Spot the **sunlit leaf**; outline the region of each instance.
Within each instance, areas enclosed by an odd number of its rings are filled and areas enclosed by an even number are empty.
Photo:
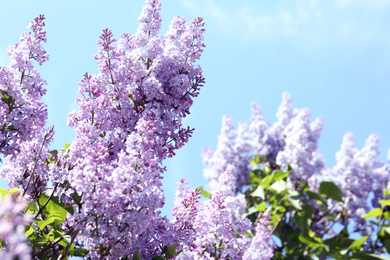
[[[323,195],[328,198],[338,201],[342,202],[342,193],[340,189],[332,182],[322,182],[320,185],[319,189],[319,193]]]

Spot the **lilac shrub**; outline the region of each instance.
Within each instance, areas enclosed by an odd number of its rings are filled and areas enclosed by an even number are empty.
[[[209,181],[207,188],[214,193],[217,181],[224,173],[226,169],[232,169],[236,179],[245,181],[237,182],[237,194],[246,194],[247,204],[256,206],[247,210],[249,215],[255,212],[273,208],[275,214],[274,218],[279,219],[274,225],[290,225],[292,229],[296,230],[300,229],[308,238],[307,242],[314,236],[333,236],[337,234],[334,228],[336,223],[346,227],[368,240],[364,248],[376,251],[379,247],[371,235],[374,230],[378,232],[379,228],[362,218],[373,209],[386,205],[381,199],[387,199],[383,192],[390,180],[390,166],[388,162],[377,161],[379,140],[377,135],[373,134],[369,136],[364,146],[361,150],[354,147],[353,133],[347,133],[344,137],[340,151],[336,153],[337,164],[332,168],[327,168],[318,146],[318,142],[323,125],[323,118],[318,118],[311,122],[309,108],[298,109],[294,108],[291,97],[288,93],[284,93],[277,114],[278,121],[273,124],[268,123],[262,113],[261,108],[256,103],[252,103],[252,114],[250,119],[249,130],[243,131],[238,135],[242,122],[236,130],[231,116],[225,116],[222,121],[222,128],[215,153],[207,146],[202,154],[205,165],[204,175]],[[280,204],[281,197],[272,203],[270,195],[273,191],[277,196],[285,195],[289,197],[287,204]],[[302,222],[295,224],[287,224],[304,216],[307,217],[310,224],[306,227]],[[267,174],[277,181],[271,186],[270,179],[266,180]],[[337,193],[337,188],[328,182],[336,184],[341,190],[340,197]],[[286,172],[287,180],[282,180],[281,172]],[[311,228],[315,233],[308,233],[307,228]],[[266,176],[260,176],[258,172],[263,172]],[[332,191],[324,187],[332,187]],[[259,185],[261,189],[255,190]],[[324,194],[328,196],[323,199]]]
[[[236,130],[232,116],[224,117],[216,151],[206,147],[202,154],[205,165],[204,176],[209,180],[208,193],[199,189],[191,190],[185,180],[179,181],[171,221],[159,211],[165,204],[161,181],[167,168],[163,166],[164,160],[174,156],[177,150],[187,143],[195,129],[184,126],[182,121],[190,112],[190,108],[204,83],[202,68],[197,63],[205,46],[203,42],[204,24],[201,17],[189,22],[178,16],[173,19],[165,36],[160,35],[161,22],[161,3],[156,0],[147,0],[139,18],[139,27],[134,35],[123,33],[117,40],[109,29],[104,29],[98,41],[98,52],[94,57],[100,71],[95,75],[85,74],[79,85],[79,95],[76,99],[79,109],[69,113],[68,124],[76,130],[76,138],[61,151],[49,151],[48,147],[54,135],[53,127],[46,129],[47,114],[46,105],[40,100],[46,91],[43,87],[46,83],[35,68],[37,62],[40,66],[49,59],[42,45],[46,40],[43,14],[30,23],[31,32],[22,34],[21,42],[9,48],[10,66],[0,69],[0,154],[4,157],[0,173],[11,186],[21,188],[20,200],[8,195],[0,205],[0,257],[6,259],[26,259],[37,258],[64,259],[71,256],[93,259],[267,259],[293,256],[294,246],[305,256],[334,254],[329,245],[337,249],[340,238],[323,246],[321,233],[331,237],[334,223],[345,225],[353,224],[354,230],[367,239],[374,229],[360,217],[374,207],[381,207],[380,225],[387,226],[382,217],[390,219],[383,206],[390,202],[377,200],[387,196],[381,189],[389,183],[390,164],[378,161],[378,137],[371,134],[362,150],[355,149],[352,133],[345,136],[340,151],[336,154],[337,164],[334,168],[327,168],[318,147],[318,141],[323,125],[323,118],[318,118],[311,122],[309,109],[294,109],[290,94],[284,93],[277,115],[278,122],[271,124],[267,122],[258,104],[252,104],[251,124],[240,122]],[[357,250],[357,243],[348,241],[336,258]],[[272,234],[282,238],[280,244],[292,252],[283,251],[272,242]],[[376,251],[379,247],[376,240],[369,239],[370,246],[364,247]],[[208,194],[209,200],[201,201],[200,194]],[[286,246],[286,232],[290,232],[287,238],[292,243]],[[367,202],[371,195],[374,199],[372,203]]]

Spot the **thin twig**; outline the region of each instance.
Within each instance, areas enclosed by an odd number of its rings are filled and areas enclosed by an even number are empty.
[[[32,255],[34,257],[35,257],[45,252],[51,248],[52,248],[52,246],[56,244],[65,238],[63,237],[65,236],[61,236],[61,237],[54,241],[54,243],[51,243],[46,247],[40,251],[37,252]],[[63,235],[68,235],[73,232],[73,228],[70,230],[65,234]]]
[[[50,201],[54,194],[57,188],[58,184],[59,183],[57,183],[54,188],[53,191],[50,196],[45,203],[39,210],[35,217],[36,219],[43,211],[43,210],[47,205],[49,201]]]
[[[70,248],[73,243],[79,232],[79,230],[76,230],[72,235],[70,243],[69,243],[63,252],[59,257],[58,260],[61,260],[65,258]]]
[[[44,139],[40,148],[39,152],[37,154],[32,173],[31,174],[30,178],[24,191],[22,196],[23,198],[26,192],[27,191],[32,179],[34,176],[36,169],[37,163],[44,145],[46,141],[50,139],[52,137],[48,135],[50,135],[54,128],[54,126],[52,126],[48,129],[50,130],[44,135]]]

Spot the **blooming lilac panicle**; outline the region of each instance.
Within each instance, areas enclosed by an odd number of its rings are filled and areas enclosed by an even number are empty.
[[[247,125],[243,123],[240,123],[238,131],[234,129],[233,119],[229,116],[225,116],[222,121],[222,127],[220,135],[218,139],[217,149],[213,154],[210,150],[205,150],[204,156],[204,161],[207,162],[207,166],[204,171],[204,177],[209,180],[208,190],[212,192],[215,191],[218,184],[218,178],[221,173],[228,169],[235,177],[236,181],[235,188],[240,189],[247,182],[249,171],[247,165],[249,164],[251,155],[249,153],[252,149],[250,138]],[[211,152],[212,156],[210,158]]]
[[[229,171],[225,171],[218,180],[217,191],[213,194],[211,199],[205,202],[199,210],[194,223],[195,237],[195,247],[186,247],[183,251],[176,259],[241,259],[246,249],[250,243],[250,239],[244,233],[251,229],[252,225],[249,219],[243,218],[238,214],[241,207],[241,203],[245,203],[245,199],[235,196],[235,185],[236,181],[234,175]]]
[[[137,36],[139,36],[141,41],[139,42],[140,46],[145,46],[147,42],[147,38],[155,37],[158,36],[159,31],[161,27],[162,20],[159,12],[161,9],[161,3],[156,0],[147,0],[145,5],[138,20],[140,23],[137,32]]]
[[[271,243],[272,231],[272,226],[269,225],[270,216],[265,214],[259,220],[255,230],[256,231],[255,235],[252,239],[250,245],[247,249],[243,256],[243,260],[267,260],[272,259],[273,255],[273,244]]]
[[[262,158],[268,157],[268,161],[274,161],[276,157],[277,153],[280,149],[278,139],[271,130],[271,125],[267,122],[262,114],[261,108],[257,103],[253,102],[251,110],[250,127],[249,127],[251,134],[253,144],[254,153]]]
[[[25,230],[24,225],[32,220],[29,215],[23,213],[26,205],[22,200],[13,197],[13,195],[6,195],[0,202],[0,242],[2,243],[2,247],[0,250],[0,259],[9,260],[18,259],[23,260],[27,260],[31,259],[31,248],[28,244],[27,239],[25,235]]]
[[[290,123],[291,119],[295,117],[296,111],[293,107],[292,97],[291,96],[288,92],[284,92],[282,96],[282,102],[279,107],[276,115],[278,120],[276,124],[279,128],[284,129]]]
[[[321,119],[315,121],[313,126],[314,132],[311,131],[310,120],[310,113],[308,109],[301,109],[291,122],[287,126],[283,132],[285,136],[284,140],[285,144],[284,149],[277,154],[276,162],[282,169],[287,170],[288,165],[292,168],[290,176],[293,182],[300,182],[305,180],[320,170],[324,167],[324,163],[317,146],[319,136],[319,132],[322,128]]]
[[[310,124],[310,113],[308,109],[294,109],[292,102],[291,97],[288,93],[284,93],[282,103],[279,108],[277,115],[278,121],[272,125],[267,122],[262,114],[261,109],[256,103],[252,103],[252,110],[251,121],[249,129],[244,127],[244,131],[239,130],[243,125],[242,123],[236,131],[233,124],[233,119],[228,116],[223,119],[223,124],[216,151],[213,154],[210,149],[204,150],[203,156],[206,167],[204,170],[204,176],[209,180],[208,189],[212,191],[217,181],[218,176],[230,165],[230,170],[236,175],[238,191],[246,182],[249,175],[249,163],[252,156],[257,155],[269,165],[274,168],[281,168],[286,170],[289,165],[292,169],[290,177],[293,181],[302,181],[314,176],[315,173],[324,170],[325,166],[324,161],[318,147],[318,141],[323,124],[323,118],[317,118]]]
[[[194,244],[195,238],[195,231],[193,225],[198,212],[199,206],[200,193],[202,193],[198,189],[191,191],[188,186],[188,182],[183,179],[178,182],[178,186],[176,191],[175,202],[175,206],[173,209],[172,215],[174,218],[174,229],[180,231],[176,233],[176,242],[178,246],[176,249],[177,252],[183,250],[183,246],[187,249],[184,250],[192,250],[196,245]],[[185,244],[183,245],[182,241],[185,241]]]
[[[376,159],[379,154],[378,148],[379,140],[378,136],[373,134],[368,137],[362,150],[355,148],[353,133],[347,133],[342,140],[341,150],[336,153],[337,164],[334,168],[334,172],[338,175],[337,181],[343,192],[345,197],[343,206],[349,215],[354,221],[357,229],[363,232],[366,236],[367,230],[362,228],[366,221],[360,217],[366,213],[373,207],[367,202],[371,191],[375,197],[373,204],[374,207],[380,206],[376,202],[383,197],[382,192],[383,183],[387,183],[389,179],[389,166],[379,162]]]
[[[45,132],[45,124],[48,116],[46,106],[41,99],[47,90],[43,87],[47,83],[40,76],[39,72],[35,68],[34,60],[41,66],[49,57],[41,44],[46,41],[46,32],[42,30],[45,25],[44,21],[45,17],[41,15],[32,21],[29,26],[32,30],[28,33],[23,33],[20,38],[21,42],[9,47],[8,52],[10,59],[10,63],[8,67],[4,68],[0,68],[0,93],[1,97],[0,106],[0,153],[4,155],[3,164],[0,170],[1,176],[7,180],[10,186],[15,187],[22,185],[21,190],[29,189],[26,193],[28,198],[34,196],[33,192],[38,192],[44,188],[47,181],[48,169],[43,165],[48,157],[48,152],[47,148],[51,138],[46,138],[41,134]],[[34,182],[30,180],[34,174]],[[53,135],[52,129],[49,136]],[[34,159],[39,161],[34,163]]]
[[[71,201],[74,190],[82,197],[82,207],[77,209],[72,220],[85,237],[84,241],[92,258],[99,258],[105,254],[111,257],[126,256],[131,258],[138,248],[144,260],[161,254],[164,247],[174,245],[180,237],[190,234],[178,229],[179,222],[171,223],[165,218],[161,218],[159,210],[164,204],[164,199],[161,180],[166,169],[162,164],[163,160],[175,155],[175,151],[183,146],[194,130],[182,125],[182,119],[188,115],[193,101],[204,82],[202,70],[195,62],[203,50],[203,23],[200,17],[189,23],[180,18],[174,18],[166,37],[159,35],[161,24],[160,10],[162,5],[156,0],[147,0],[139,19],[140,25],[135,35],[122,34],[117,42],[110,30],[104,29],[98,43],[98,54],[94,56],[99,68],[99,74],[93,75],[85,74],[79,86],[80,97],[75,100],[80,108],[69,115],[68,124],[76,128],[76,138],[60,160],[61,169],[53,169],[52,183],[70,183],[65,189],[59,189],[58,194],[66,201]],[[195,210],[178,207],[176,214],[178,219],[188,217],[186,212]],[[196,193],[191,198],[195,201]]]
[[[14,155],[20,152],[19,146],[22,141],[31,141],[39,132],[40,136],[45,123],[47,119],[47,113],[46,106],[42,103],[41,98],[47,91],[42,87],[47,83],[42,80],[39,73],[34,66],[34,59],[41,65],[49,59],[41,43],[46,41],[46,34],[43,30],[45,16],[41,15],[34,20],[30,25],[32,32],[22,34],[21,38],[21,42],[9,47],[8,52],[10,59],[9,67],[0,67],[0,90],[1,94],[0,111],[1,115],[0,120],[1,129],[0,134],[0,152],[4,155]]]

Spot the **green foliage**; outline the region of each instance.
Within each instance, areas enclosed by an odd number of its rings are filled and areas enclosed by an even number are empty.
[[[11,97],[7,91],[0,89],[0,94],[2,95],[1,97],[1,101],[5,103],[8,107],[8,114],[10,114],[13,110],[15,107],[15,101],[16,101],[12,96]],[[8,131],[10,131],[9,129]]]
[[[341,190],[333,183],[331,182],[322,182],[320,185],[319,189],[319,193],[324,196],[331,199],[342,202],[342,194]]]
[[[62,255],[66,257],[71,256],[77,256],[84,257],[88,252],[88,250],[75,245],[72,236],[76,236],[78,234],[72,229],[67,229],[61,225],[69,213],[70,214],[75,214],[72,205],[61,202],[59,200],[54,194],[56,190],[50,189],[41,193],[37,200],[29,204],[26,211],[33,216],[33,224],[27,225],[25,233],[31,243],[33,251],[33,255],[39,255],[41,259],[50,259],[56,256],[58,257]],[[57,249],[53,252],[54,247]]]
[[[208,192],[202,187],[197,188],[201,191],[201,195],[206,198],[210,198],[211,194],[211,193]]]
[[[137,250],[133,257],[133,260],[141,260],[140,252],[138,248],[137,249]]]
[[[356,237],[349,234],[347,227],[330,237],[327,232],[343,217],[343,212],[330,212],[328,204],[329,199],[335,201],[331,203],[343,203],[343,196],[341,190],[332,182],[320,182],[318,192],[310,190],[307,182],[295,183],[292,190],[289,181],[289,171],[283,171],[265,164],[263,159],[255,155],[250,163],[256,169],[251,171],[248,183],[248,188],[245,192],[248,210],[243,216],[249,218],[253,223],[257,222],[262,212],[268,212],[272,215],[270,223],[273,227],[273,234],[277,247],[274,253],[274,259],[324,259],[328,257],[335,259],[389,259],[383,256],[379,256],[372,252],[366,252],[362,251],[369,237]],[[384,249],[383,253],[390,253],[390,212],[383,209],[390,206],[390,199],[388,200],[380,200],[381,208],[374,209],[362,218],[377,218],[376,222],[381,231],[376,242],[379,248],[381,243]],[[315,223],[322,219],[326,219],[329,224],[322,230],[315,229]],[[384,190],[384,198],[390,195],[389,191]],[[317,205],[314,209],[311,205]]]
[[[170,247],[166,247],[163,251],[163,254],[165,254],[165,259],[171,259],[174,255],[175,257],[175,255],[177,244],[174,245]]]

